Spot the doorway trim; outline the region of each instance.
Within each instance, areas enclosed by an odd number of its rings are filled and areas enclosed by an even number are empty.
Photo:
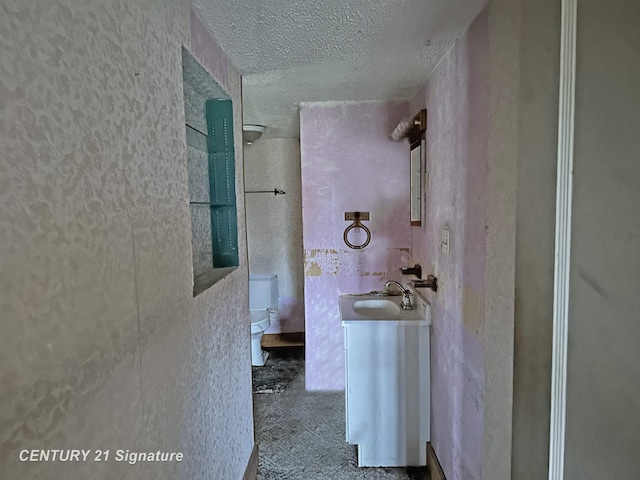
[[[563,480],[564,471],[566,412],[567,362],[567,349],[569,310],[571,228],[574,142],[575,101],[576,30],[577,26],[577,0],[563,0],[561,19],[561,51],[559,93],[559,112],[557,166],[555,241],[553,328],[550,434],[549,467],[549,480]]]

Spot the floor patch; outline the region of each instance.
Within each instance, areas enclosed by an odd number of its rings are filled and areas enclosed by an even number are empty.
[[[426,480],[426,468],[357,468],[356,446],[345,443],[345,401],[343,392],[306,392],[304,385],[304,371],[303,348],[287,349],[273,349],[265,367],[253,367],[254,382],[254,410],[256,429],[256,440],[259,446],[259,457],[258,480],[360,480]]]

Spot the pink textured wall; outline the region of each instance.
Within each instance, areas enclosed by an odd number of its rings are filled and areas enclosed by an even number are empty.
[[[427,169],[430,177],[430,188],[425,200],[425,208],[423,227],[411,227],[412,262],[422,263],[425,274],[434,272],[440,281],[438,295],[429,295],[432,305],[433,319],[431,361],[432,383],[432,443],[448,479],[482,479],[484,355],[484,285],[485,281],[488,117],[488,25],[486,10],[478,16],[467,32],[447,55],[412,101],[410,107],[412,115],[422,108],[428,108],[427,153]],[[450,254],[445,256],[440,250],[440,234],[446,227],[450,232]]]
[[[408,103],[385,103],[360,102],[332,104],[308,104],[301,107],[300,117],[301,165],[305,270],[306,364],[306,386],[308,390],[344,390],[344,362],[343,337],[338,304],[338,295],[381,289],[387,279],[401,280],[398,268],[409,265],[409,150],[407,142],[392,142],[388,136],[400,119],[408,114]],[[366,223],[372,234],[371,244],[361,250],[349,249],[343,241],[343,232],[349,224],[344,218],[345,211],[369,211],[372,219]]]

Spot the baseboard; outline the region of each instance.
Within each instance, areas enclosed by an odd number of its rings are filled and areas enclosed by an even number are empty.
[[[446,480],[446,478],[438,460],[434,450],[430,442],[427,442],[427,467],[430,476],[430,480]]]
[[[258,445],[254,444],[244,475],[242,480],[256,480],[258,471]]]
[[[262,347],[277,347],[300,346],[304,346],[305,332],[294,332],[292,333],[264,334],[262,338],[261,343]]]

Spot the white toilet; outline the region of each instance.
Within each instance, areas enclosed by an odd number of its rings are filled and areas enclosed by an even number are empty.
[[[279,299],[277,275],[273,274],[249,274],[249,306],[251,314],[251,339],[252,365],[257,366],[263,366],[268,356],[268,352],[263,352],[261,348],[261,339],[264,332],[271,324],[271,319],[275,320],[276,318]]]

